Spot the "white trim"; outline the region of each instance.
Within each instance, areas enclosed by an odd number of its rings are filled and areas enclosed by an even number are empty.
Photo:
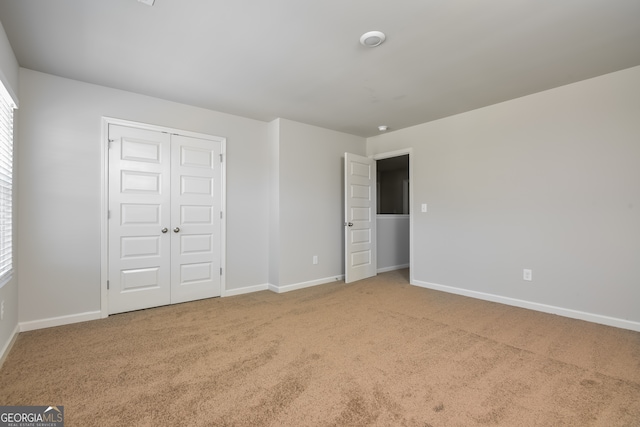
[[[15,328],[10,338],[5,345],[0,351],[0,368],[1,368],[9,353],[17,338],[20,331],[19,325],[17,323],[15,327]]]
[[[180,129],[179,129],[133,121],[103,116],[102,119],[104,123],[117,125],[131,127],[139,129],[163,132],[173,134],[201,139],[223,142],[227,138],[216,136]]]
[[[414,280],[409,283],[416,286],[474,298],[537,311],[586,321],[640,332],[640,322],[633,321],[580,311],[523,300],[454,287]]]
[[[381,153],[373,155],[372,158],[375,160],[380,160],[389,158],[398,157],[405,155],[411,155],[412,149],[413,148],[405,148],[407,149],[403,149],[387,152]]]
[[[226,277],[227,273],[226,258],[226,241],[227,219],[226,190],[227,184],[226,180],[227,174],[227,163],[226,142],[226,138],[222,138],[220,142],[221,156],[222,156],[221,171],[222,180],[221,185],[221,203],[220,208],[222,213],[222,217],[220,225],[221,229],[220,236],[220,244],[221,248],[220,255],[220,265],[222,272],[220,279],[221,281],[221,296],[225,296],[226,292]]]
[[[101,306],[100,311],[102,319],[108,317],[108,292],[107,288],[108,272],[108,200],[109,190],[108,185],[109,179],[108,148],[109,150],[108,129],[110,124],[132,127],[140,129],[155,131],[213,141],[220,142],[223,161],[221,168],[222,181],[221,202],[222,219],[221,224],[221,252],[220,265],[222,269],[221,282],[221,296],[229,295],[225,292],[226,282],[226,226],[227,222],[226,199],[226,166],[227,162],[226,145],[226,138],[184,130],[126,120],[103,116],[102,121],[101,144],[101,204],[100,208],[101,230],[101,270],[100,275],[101,297]]]
[[[227,297],[241,295],[256,292],[267,290],[269,289],[269,284],[260,284],[262,285],[257,285],[244,287],[240,288],[225,290],[222,295],[222,297]]]
[[[9,81],[6,77],[6,76],[0,68],[0,82],[2,82],[2,86],[4,86],[4,88],[0,90],[3,90],[13,102],[15,109],[19,109],[19,101],[18,97],[14,91],[14,89],[10,83],[9,85]]]
[[[392,266],[388,267],[380,268],[377,270],[377,273],[381,273],[398,270],[403,269],[410,268],[410,264],[403,264],[401,265]]]
[[[375,160],[380,160],[388,158],[397,157],[405,155],[409,155],[409,228],[410,226],[409,235],[410,240],[409,243],[409,252],[410,283],[413,283],[414,278],[413,273],[415,269],[413,268],[414,264],[414,207],[414,189],[415,187],[413,173],[413,148],[406,148],[393,151],[376,154],[371,157]]]
[[[108,318],[108,291],[107,287],[108,275],[108,199],[109,192],[108,185],[109,180],[108,145],[108,127],[110,123],[110,118],[102,117],[101,144],[101,187],[100,222],[100,233],[101,267],[100,271],[101,307],[101,318]]]
[[[34,330],[66,325],[88,321],[102,319],[101,311],[91,311],[93,312],[88,312],[45,319],[38,320],[19,323],[20,332],[24,332]]]
[[[282,293],[302,289],[310,287],[329,283],[344,280],[344,275],[334,276],[315,280],[288,285],[280,286],[269,284],[269,290],[278,293]]]

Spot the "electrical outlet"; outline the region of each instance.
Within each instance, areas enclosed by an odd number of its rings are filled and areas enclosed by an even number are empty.
[[[5,302],[3,299],[0,303],[0,320],[3,320],[4,318],[4,306]]]
[[[318,256],[316,255],[314,255],[312,261],[314,265],[317,265],[318,263]]]
[[[528,281],[532,281],[532,270],[530,269],[524,269],[523,272],[523,280]]]

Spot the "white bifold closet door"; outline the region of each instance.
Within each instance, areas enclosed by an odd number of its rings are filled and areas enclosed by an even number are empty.
[[[108,248],[109,314],[117,313],[217,296],[221,295],[221,221],[222,189],[221,142],[126,126],[109,124],[109,193]]]

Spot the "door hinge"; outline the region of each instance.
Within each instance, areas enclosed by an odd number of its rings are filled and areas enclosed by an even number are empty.
[[[221,154],[219,155],[220,159],[221,164],[223,161],[223,154]]]
[[[107,215],[107,219],[110,219],[111,216],[110,211],[111,210],[108,210]]]
[[[220,276],[222,276],[223,272],[222,266],[220,269]]]
[[[220,211],[220,219],[224,218],[223,217],[223,213],[224,212]]]
[[[108,291],[110,287],[110,283],[108,279],[107,281],[107,289]]]
[[[115,140],[113,139],[109,139],[108,142],[108,149],[111,149],[111,146],[114,141],[115,143]]]

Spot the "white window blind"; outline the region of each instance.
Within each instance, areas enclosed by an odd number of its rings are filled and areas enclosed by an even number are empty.
[[[10,278],[13,270],[12,256],[13,240],[12,202],[13,162],[13,122],[15,105],[11,97],[2,83],[0,83],[0,285]]]

